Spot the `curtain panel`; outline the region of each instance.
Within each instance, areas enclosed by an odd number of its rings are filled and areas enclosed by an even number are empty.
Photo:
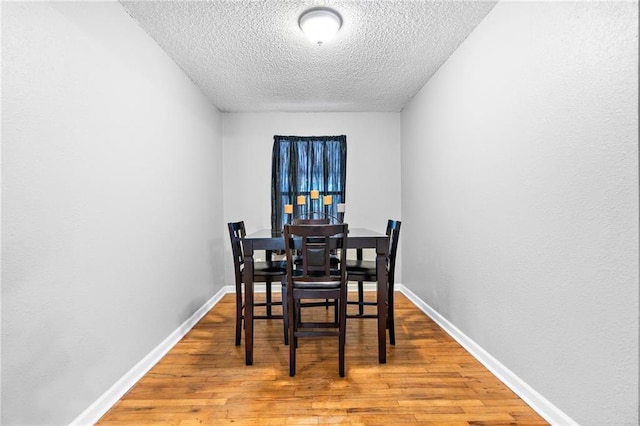
[[[271,225],[273,230],[281,230],[284,224],[294,217],[298,217],[315,213],[320,216],[329,215],[330,219],[337,218],[337,203],[345,203],[346,161],[346,136],[312,136],[308,137],[296,136],[283,136],[275,135],[274,140],[272,158]],[[285,204],[292,204],[294,209],[293,215],[285,214],[284,209]],[[322,205],[324,195],[332,195],[332,203],[327,206]],[[316,200],[310,200],[311,190],[318,190],[321,196]],[[296,202],[299,195],[305,196],[306,201],[304,205],[298,205]]]

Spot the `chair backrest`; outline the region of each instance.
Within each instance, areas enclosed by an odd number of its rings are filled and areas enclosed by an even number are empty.
[[[240,274],[240,270],[241,266],[244,262],[244,257],[242,247],[242,241],[246,235],[245,226],[243,220],[238,222],[229,222],[228,226],[231,244],[235,272],[237,278]]]
[[[296,225],[308,225],[329,224],[330,222],[331,221],[327,218],[309,218],[299,217],[293,219],[293,224]]]
[[[400,233],[401,221],[393,220],[388,220],[386,234],[389,238],[389,244],[388,267],[389,281],[393,283],[395,271],[396,256],[399,238]]]
[[[312,225],[285,225],[284,231],[285,247],[287,254],[287,272],[289,279],[298,282],[345,282],[346,272],[346,247],[348,228],[348,224],[314,224]],[[331,256],[337,251],[339,255],[339,268],[332,268]],[[294,270],[294,252],[302,259],[299,268]]]

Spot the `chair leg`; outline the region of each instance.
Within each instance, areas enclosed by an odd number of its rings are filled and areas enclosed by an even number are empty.
[[[388,317],[387,321],[388,323],[390,343],[391,345],[395,345],[395,331],[394,308],[394,293],[391,286],[388,296],[387,317]]]
[[[267,280],[266,284],[265,282],[266,288],[266,315],[270,317],[272,314],[272,284],[270,280]]]
[[[302,321],[302,317],[301,300],[299,299],[293,302],[296,306],[296,312],[294,316],[294,322],[292,326],[294,331],[294,333],[298,331],[298,326]],[[294,336],[294,342],[297,349],[298,346],[298,338]]]
[[[284,344],[287,345],[289,344],[289,332],[288,328],[289,324],[288,309],[288,301],[287,288],[283,278],[283,281],[281,291],[282,308],[283,316],[283,326]]]
[[[297,340],[295,336],[296,321],[295,314],[297,310],[294,302],[292,294],[288,294],[288,302],[289,306],[288,311],[288,323],[289,345],[290,358],[289,362],[290,366],[289,376],[294,378],[296,369],[296,354]]]
[[[346,299],[346,291],[340,299],[339,304],[339,373],[340,377],[345,377],[345,354],[346,332],[346,310],[347,306]]]
[[[359,301],[358,311],[360,316],[364,315],[364,296],[363,281],[358,281],[358,303]]]
[[[236,286],[236,318],[235,341],[235,346],[239,346],[241,342],[243,308],[242,291],[241,287]]]

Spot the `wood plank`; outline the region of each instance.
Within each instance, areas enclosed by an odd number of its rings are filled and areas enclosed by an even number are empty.
[[[416,424],[479,425],[486,424],[547,425],[545,421],[399,292],[396,296],[396,346],[387,346],[387,364],[378,364],[376,320],[367,319],[348,319],[347,331],[346,378],[338,377],[337,338],[300,339],[297,374],[294,378],[288,376],[288,349],[282,342],[282,322],[278,320],[259,320],[255,321],[254,366],[244,365],[244,346],[234,346],[234,295],[227,295],[144,377],[96,424],[103,425],[155,424],[180,426],[210,424],[223,425],[318,425],[339,424],[356,426],[363,425]],[[312,309],[310,313],[320,320],[334,314],[321,307]],[[367,292],[367,300],[374,300],[375,292]],[[280,295],[274,291],[274,300]]]

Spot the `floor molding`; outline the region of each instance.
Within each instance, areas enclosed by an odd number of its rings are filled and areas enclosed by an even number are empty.
[[[226,286],[219,291],[154,349],[120,379],[72,422],[71,425],[93,425],[134,385],[182,339],[211,309],[226,293],[235,291],[233,286]]]
[[[578,424],[535,390],[471,339],[405,286],[401,284],[396,284],[395,288],[402,293],[472,355],[541,416],[553,425],[578,425]]]

